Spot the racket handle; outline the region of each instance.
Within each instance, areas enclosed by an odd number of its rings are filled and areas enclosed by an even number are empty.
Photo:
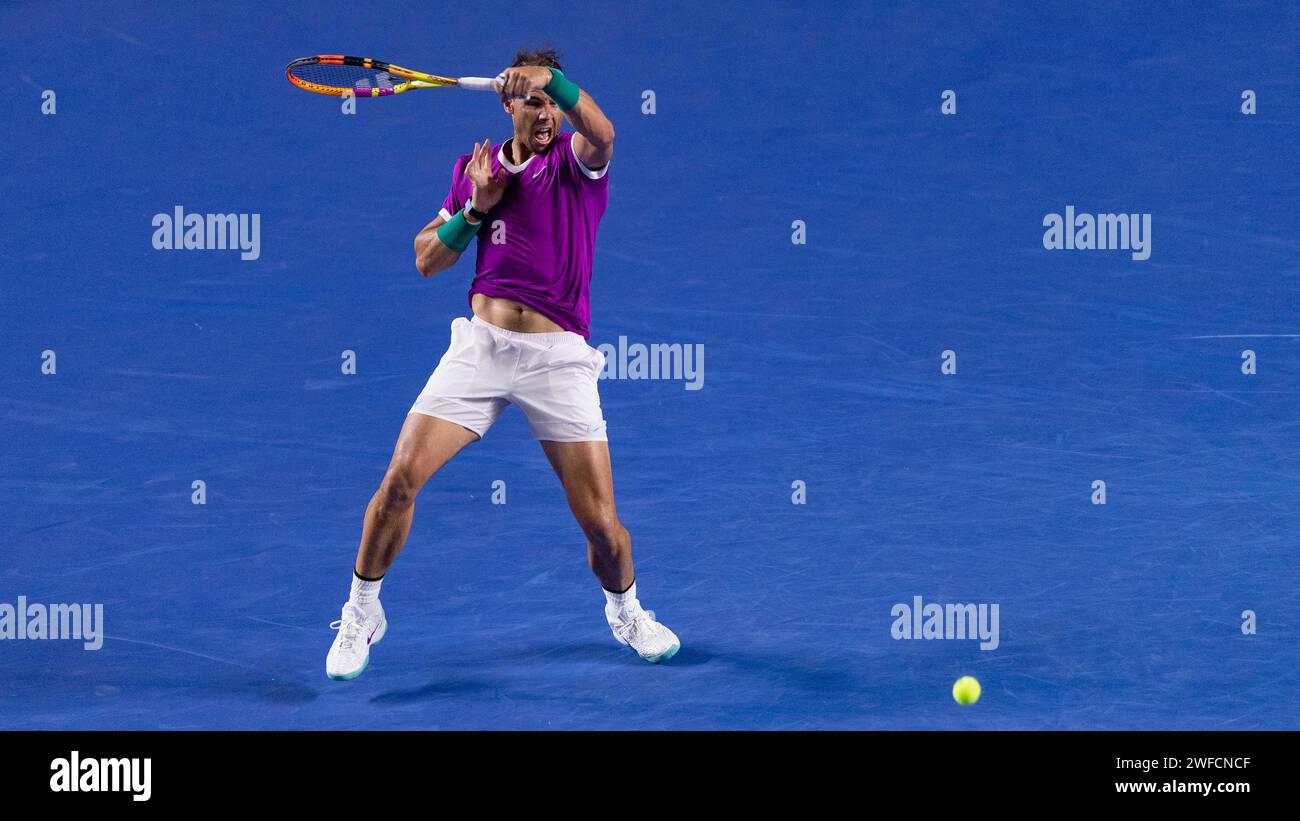
[[[494,92],[498,90],[495,84],[504,79],[500,75],[496,78],[468,77],[463,77],[458,79],[457,83],[459,87],[470,90]]]

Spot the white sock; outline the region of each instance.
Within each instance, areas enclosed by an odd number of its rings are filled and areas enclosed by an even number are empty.
[[[354,571],[349,601],[365,610],[371,610],[378,605],[378,599],[382,582],[382,578],[372,581],[365,580],[356,575]]]
[[[615,593],[608,590],[604,590],[607,601],[607,609],[612,609],[616,615],[626,612],[634,612],[641,607],[637,597],[635,580],[630,587],[622,593]]]

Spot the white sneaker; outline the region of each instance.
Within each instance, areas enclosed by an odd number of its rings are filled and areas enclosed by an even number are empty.
[[[659,663],[672,658],[680,648],[680,642],[677,636],[668,628],[655,620],[655,613],[638,607],[634,612],[613,613],[607,608],[607,620],[615,638],[622,644],[630,646],[644,659],[652,663]]]
[[[327,656],[326,669],[328,678],[338,680],[350,680],[359,676],[368,664],[370,647],[380,641],[386,633],[387,623],[382,607],[376,602],[374,611],[368,614],[358,606],[349,601],[343,606],[341,619],[333,622],[330,627],[338,632]]]

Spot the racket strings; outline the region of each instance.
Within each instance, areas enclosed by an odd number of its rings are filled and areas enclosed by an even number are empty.
[[[315,63],[296,66],[290,70],[293,76],[307,82],[338,89],[355,89],[392,88],[407,82],[407,79],[376,68],[369,68],[361,66]]]

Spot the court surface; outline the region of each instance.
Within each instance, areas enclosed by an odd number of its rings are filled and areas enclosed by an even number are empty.
[[[1296,136],[1300,115],[1300,15],[1291,4],[1069,3],[525,4],[509,23],[499,8],[398,2],[358,15],[356,3],[325,2],[274,14],[263,4],[25,3],[0,8],[5,230],[0,233],[0,601],[103,603],[106,639],[96,652],[75,641],[0,641],[0,728],[831,728],[1292,728],[1296,726],[1300,437]],[[329,682],[323,669],[369,497],[379,482],[404,415],[447,345],[450,320],[465,313],[471,261],[427,281],[414,271],[411,238],[439,209],[455,158],[485,136],[504,141],[510,125],[491,95],[429,90],[360,104],[354,117],[283,79],[290,58],[324,52],[366,55],[437,73],[492,74],[521,46],[550,43],[614,121],[619,136],[593,277],[593,343],[703,345],[703,388],[679,379],[602,381],[621,515],[634,537],[641,597],[684,641],[672,663],[651,667],[614,642],[560,487],[516,409],[432,481],[418,500],[412,537],[382,590],[392,628],[358,681]],[[1043,248],[1044,215],[1078,212],[1152,214],[1151,255]],[[260,252],[154,250],[153,216],[185,211],[260,214]],[[998,604],[999,642],[894,639],[892,607],[923,602]],[[947,691],[965,673],[982,680],[982,702],[961,709]],[[41,115],[42,90],[57,92],[57,114]],[[1243,89],[1257,93],[1258,114],[1241,113]],[[957,114],[939,112],[946,89],[956,91]],[[357,374],[341,373],[342,352],[356,352]],[[42,374],[42,351],[56,352],[57,373]],[[940,373],[943,351],[956,353],[956,374]],[[1257,374],[1243,374],[1243,350],[1255,351]]]

